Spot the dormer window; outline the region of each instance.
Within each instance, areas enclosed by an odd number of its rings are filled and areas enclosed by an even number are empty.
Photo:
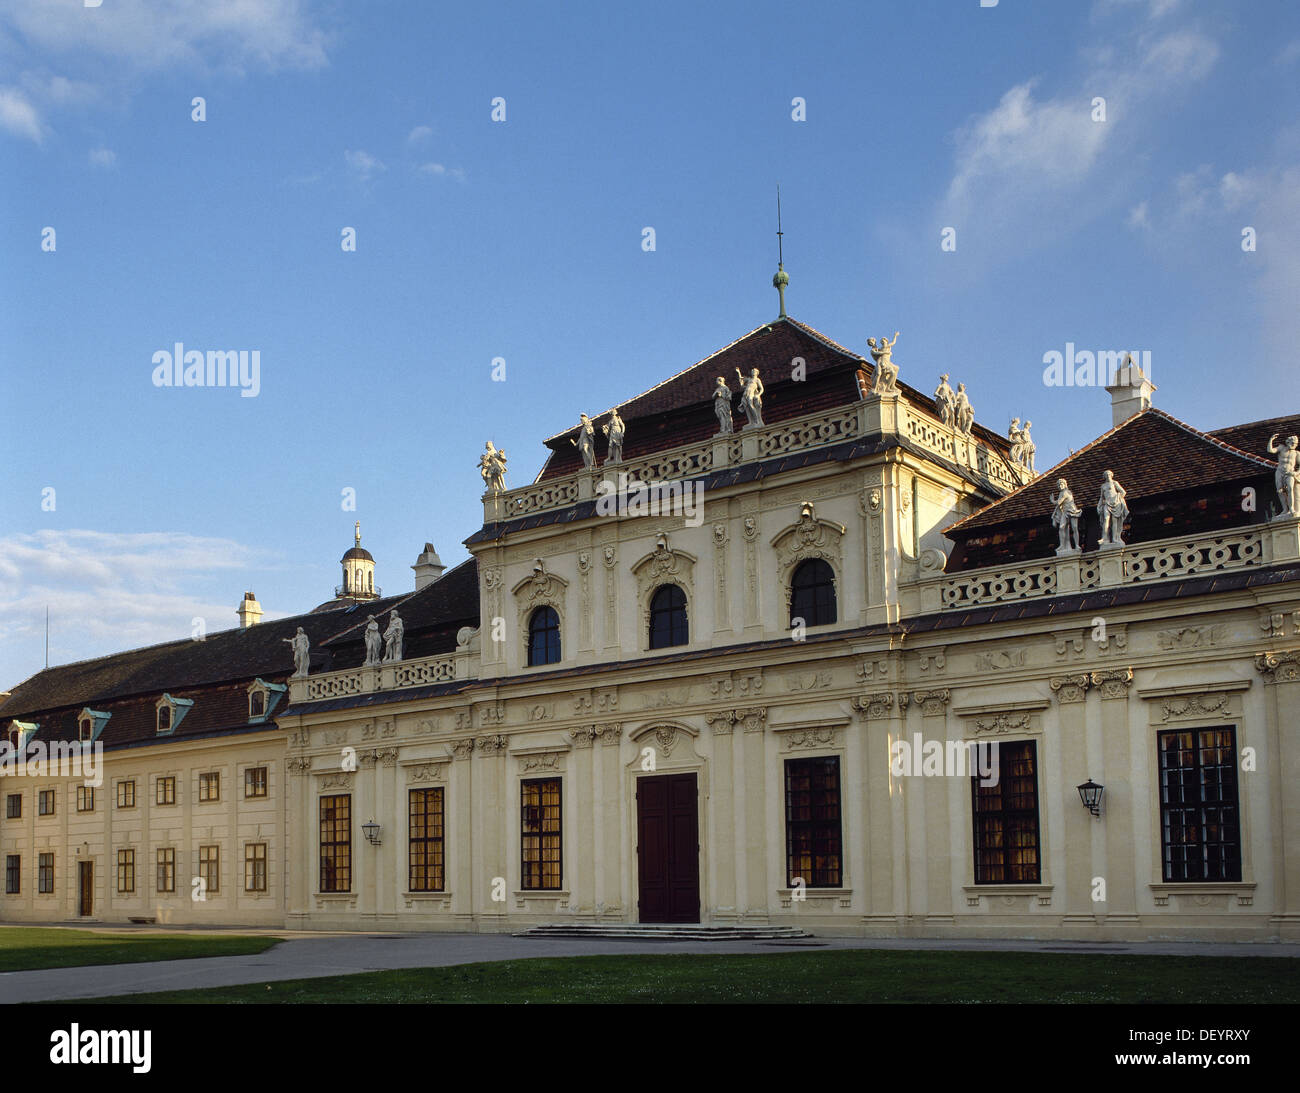
[[[194,704],[194,700],[178,699],[164,693],[156,705],[157,729],[158,736],[172,734]]]
[[[8,743],[15,752],[21,751],[32,737],[39,731],[39,724],[24,722],[15,719],[11,721],[7,735]]]
[[[287,690],[286,685],[269,683],[259,678],[248,687],[249,722],[260,722],[265,721]]]
[[[91,743],[99,738],[111,714],[104,711],[99,711],[86,707],[78,715],[79,740],[83,743]]]

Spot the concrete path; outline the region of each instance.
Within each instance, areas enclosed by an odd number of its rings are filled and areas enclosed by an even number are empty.
[[[498,934],[423,933],[417,934],[336,934],[315,937],[298,933],[263,954],[0,973],[0,1003],[73,999],[196,988],[204,988],[415,967],[433,967],[524,958],[651,953],[773,953],[812,949],[838,949],[1069,952],[1148,955],[1300,957],[1300,944],[1103,943],[999,940],[933,940],[816,938],[792,941],[706,942],[675,942],[521,938]],[[284,932],[257,931],[283,936]]]

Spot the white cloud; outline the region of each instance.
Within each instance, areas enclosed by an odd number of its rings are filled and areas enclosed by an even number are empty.
[[[344,154],[345,160],[350,168],[364,181],[368,181],[371,177],[386,170],[385,164],[374,156],[363,150],[346,150]]]
[[[110,169],[116,165],[117,159],[116,153],[111,149],[104,147],[99,147],[90,150],[88,154],[89,162],[94,166]]]
[[[1142,201],[1130,210],[1126,221],[1129,227],[1140,229],[1150,229],[1148,201]]]
[[[1294,39],[1285,45],[1277,57],[1277,63],[1284,66],[1291,64],[1300,59],[1300,39]]]
[[[450,177],[464,182],[466,176],[464,170],[460,168],[449,168],[443,164],[435,162],[421,164],[418,169],[421,173],[436,177]]]
[[[0,127],[15,135],[30,139],[38,143],[42,141],[44,132],[39,113],[23,92],[13,87],[0,87]]]
[[[311,20],[305,0],[114,0],[97,8],[86,9],[82,0],[6,0],[0,7],[0,18],[30,46],[56,53],[95,55],[142,70],[161,69],[176,65],[215,62],[237,66],[249,64],[270,69],[287,68],[313,69],[327,64],[328,34]]]
[[[1217,43],[1192,28],[1156,31],[1143,21],[1124,34],[1109,34],[1103,44],[1081,47],[1076,74],[1050,95],[1040,89],[1041,78],[1025,79],[1006,90],[994,107],[974,117],[956,132],[953,174],[934,221],[938,225],[955,225],[975,250],[1001,254],[1031,238],[1040,245],[1101,215],[1112,215],[1121,202],[1132,203],[1128,191],[1140,172],[1143,137],[1158,126],[1166,108],[1163,101],[1205,77],[1219,58]],[[1168,14],[1162,6],[1149,10],[1147,19]],[[1097,108],[1096,99],[1104,99],[1104,115]]]
[[[412,146],[424,143],[432,139],[433,131],[431,127],[425,125],[421,125],[413,128],[408,135],[407,140],[407,144]]]
[[[81,659],[190,636],[192,618],[202,618],[209,632],[237,626],[235,610],[245,585],[238,576],[269,562],[266,553],[230,540],[167,532],[120,533],[68,530],[8,535],[0,539],[0,672],[0,685],[10,687],[43,662],[45,611],[51,611],[51,663]],[[230,588],[219,601],[188,590],[215,579]]]

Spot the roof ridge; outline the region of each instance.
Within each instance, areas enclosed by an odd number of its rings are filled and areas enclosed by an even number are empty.
[[[1148,408],[1179,426],[1193,435],[1209,443],[1216,445],[1229,453],[1256,463],[1267,469],[1274,469],[1277,461],[1268,460],[1249,453],[1196,428],[1179,418],[1155,407]]]
[[[1211,435],[1221,432],[1250,428],[1275,422],[1286,421],[1293,421],[1297,418],[1295,414],[1285,414],[1249,422],[1245,422],[1229,425],[1205,431]]]

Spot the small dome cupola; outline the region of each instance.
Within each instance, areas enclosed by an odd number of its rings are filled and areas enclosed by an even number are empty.
[[[336,591],[336,596],[359,601],[374,600],[382,593],[375,585],[374,578],[375,562],[373,556],[361,546],[361,536],[359,520],[355,526],[355,545],[343,555],[341,562],[343,569],[343,583]]]

